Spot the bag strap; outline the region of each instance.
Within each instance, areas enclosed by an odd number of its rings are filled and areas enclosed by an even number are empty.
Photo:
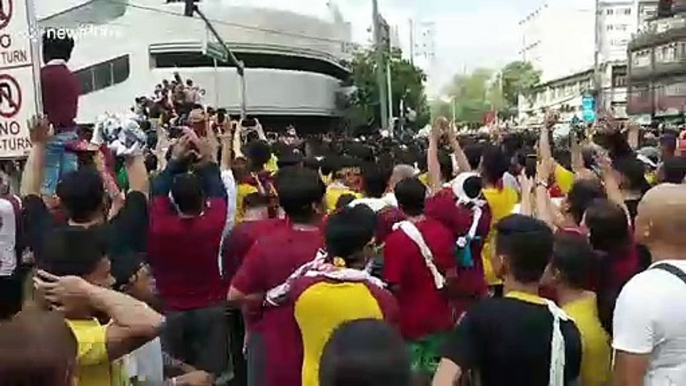
[[[666,263],[661,263],[652,267],[651,269],[659,269],[670,273],[678,278],[683,282],[686,284],[686,273],[680,269],[670,264]]]

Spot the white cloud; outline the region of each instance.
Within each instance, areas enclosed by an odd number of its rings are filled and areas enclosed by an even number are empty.
[[[521,15],[510,7],[499,7],[493,1],[491,6],[475,7],[471,9],[451,9],[431,12],[422,10],[422,2],[410,2],[399,0],[379,0],[380,10],[389,23],[398,27],[401,42],[405,51],[409,50],[409,18],[415,18],[414,22],[433,22],[435,26],[435,59],[431,65],[418,60],[429,76],[429,91],[434,95],[456,73],[478,67],[498,67],[515,58],[520,48],[520,34],[518,23]],[[354,0],[339,0],[339,5],[345,18],[353,24],[353,38],[358,42],[364,43],[372,39],[368,31],[371,26],[371,0],[362,2]],[[431,1],[434,8],[442,0],[423,0]]]

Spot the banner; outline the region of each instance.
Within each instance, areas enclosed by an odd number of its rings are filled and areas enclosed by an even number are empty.
[[[39,111],[41,107],[39,85],[40,73],[38,48],[41,37],[36,25],[33,0],[0,0],[0,158],[4,159],[25,157],[31,148],[28,123],[29,119]]]

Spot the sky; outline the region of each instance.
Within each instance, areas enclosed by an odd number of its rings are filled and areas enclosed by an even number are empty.
[[[498,68],[510,61],[518,58],[518,52],[521,48],[521,33],[518,23],[543,3],[543,0],[378,0],[380,12],[392,26],[396,26],[402,47],[405,51],[409,51],[410,19],[417,25],[424,23],[435,23],[435,59],[432,64],[417,60],[429,75],[428,89],[431,95],[437,95],[456,73],[461,73],[479,67]],[[371,37],[372,0],[249,0],[250,5],[291,10],[296,12],[318,16],[327,14],[327,2],[332,1],[338,6],[345,20],[352,24],[353,40],[359,43],[367,43]],[[208,0],[227,2],[233,4],[241,3],[246,0]],[[555,0],[559,1],[577,1],[575,0]]]
[[[479,67],[498,68],[518,57],[517,53],[520,49],[521,33],[518,23],[541,4],[544,0],[378,0],[380,12],[392,26],[397,26],[401,44],[405,51],[409,50],[410,18],[417,24],[424,22],[435,23],[435,59],[432,64],[422,62],[418,62],[429,75],[428,87],[430,94],[436,95],[449,82],[453,75]],[[285,9],[300,13],[323,17],[328,14],[327,2],[332,1],[338,6],[345,20],[352,24],[353,40],[359,43],[367,43],[371,35],[369,31],[371,26],[372,0],[202,0],[209,2],[221,2],[233,5],[241,5]],[[53,6],[60,8],[85,2],[84,0],[43,0],[38,8],[39,18],[41,13],[51,13]],[[149,3],[149,0],[128,0],[133,3]],[[575,0],[555,0],[559,1],[577,1]]]
[[[436,57],[432,65],[420,61],[429,76],[429,94],[436,94],[449,82],[453,75],[479,67],[498,68],[510,61],[518,58],[518,52],[521,48],[521,33],[518,22],[542,4],[544,0],[379,0],[379,10],[390,24],[397,26],[400,40],[405,51],[409,50],[410,18],[416,25],[423,22],[432,22],[435,26],[435,51]],[[372,0],[331,0],[339,7],[344,18],[353,24],[353,40],[359,43],[367,43],[371,36],[370,31],[372,16]],[[251,5],[283,8],[307,14],[320,14],[326,11],[327,0],[250,0]],[[236,0],[220,0],[232,3],[241,2]]]
[[[435,26],[435,59],[432,64],[422,63],[429,76],[428,87],[430,94],[436,95],[449,82],[453,75],[479,67],[498,68],[510,61],[518,58],[518,52],[521,48],[521,33],[518,23],[541,4],[542,0],[379,0],[379,8],[390,24],[398,25],[400,37],[405,49],[409,49],[409,19],[421,22],[433,22]],[[353,23],[354,39],[359,39],[359,29],[363,33],[370,24],[371,16],[371,0],[338,0],[339,7],[346,18]]]

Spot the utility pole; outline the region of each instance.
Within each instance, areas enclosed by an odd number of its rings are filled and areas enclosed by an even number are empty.
[[[382,41],[381,21],[378,6],[378,0],[372,0],[373,8],[373,25],[374,41],[376,57],[376,63],[377,83],[379,94],[379,98],[381,122],[381,129],[386,129],[389,127],[388,122],[388,116],[389,118],[385,81],[386,81],[385,76],[384,53],[384,45]]]
[[[594,35],[594,55],[593,88],[596,94],[595,97],[595,103],[596,115],[602,108],[602,95],[603,91],[601,73],[601,49],[602,45],[601,32],[602,11],[599,0],[595,0],[595,11],[594,28],[595,32]]]
[[[409,26],[410,30],[409,34],[410,40],[410,49],[409,47],[410,61],[413,67],[414,65],[414,47],[415,43],[414,38],[414,23],[412,18],[410,18],[409,21]]]
[[[390,58],[386,63],[386,73],[387,95],[388,106],[389,124],[389,129],[392,133],[393,125],[393,114],[394,116],[393,107],[392,81],[391,64]]]
[[[246,110],[247,86],[245,80],[245,66],[243,62],[237,59],[233,53],[226,44],[214,27],[195,3],[195,0],[185,0],[185,4],[184,15],[187,17],[192,17],[195,12],[203,21],[208,29],[217,40],[220,45],[227,54],[228,62],[235,66],[239,77],[241,88],[241,118],[246,118]]]

